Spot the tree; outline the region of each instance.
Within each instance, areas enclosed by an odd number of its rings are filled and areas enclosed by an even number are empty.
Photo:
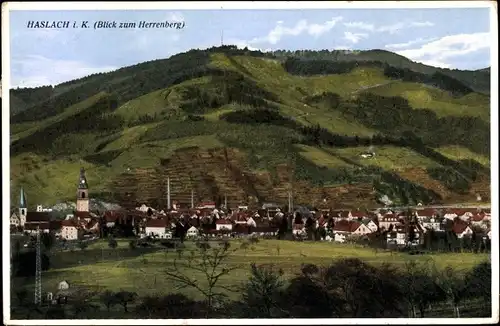
[[[49,251],[51,250],[56,242],[55,234],[52,232],[47,233],[43,232],[41,235],[41,242],[46,250]]]
[[[282,279],[283,271],[280,269],[276,271],[271,265],[270,267],[258,266],[252,262],[251,267],[251,275],[248,281],[242,288],[242,301],[247,308],[245,317],[258,318],[273,318],[278,317],[274,311],[277,310],[281,312],[279,305],[281,293],[284,283]]]
[[[110,310],[111,306],[112,306],[118,303],[116,297],[115,298],[115,293],[109,290],[105,290],[107,291],[102,292],[99,297],[100,301],[106,306],[108,313]]]
[[[429,264],[418,264],[414,261],[410,261],[405,264],[406,270],[402,281],[405,297],[411,310],[411,316],[415,319],[417,308],[420,312],[420,317],[424,319],[426,309],[428,308],[429,304],[442,301],[446,298],[446,292],[441,288],[436,280],[431,273]]]
[[[114,294],[116,302],[117,303],[123,306],[124,310],[124,312],[128,312],[128,304],[133,302],[135,301],[137,297],[137,293],[128,291],[120,291]]]
[[[454,308],[454,313],[456,318],[460,318],[460,311],[459,306],[462,300],[465,298],[467,289],[465,279],[457,274],[457,273],[452,267],[448,266],[441,274],[438,280],[441,287],[446,293]]]
[[[491,304],[491,289],[492,277],[491,264],[488,260],[488,262],[484,262],[477,265],[470,271],[466,274],[465,279],[466,286],[468,290],[466,296],[473,298],[482,298],[485,308]]]
[[[137,248],[137,241],[135,240],[130,240],[129,244],[129,248],[133,250]]]
[[[229,266],[227,262],[230,257],[230,255],[239,249],[230,249],[230,243],[227,241],[221,241],[217,245],[209,249],[204,246],[197,246],[196,249],[190,250],[186,257],[182,257],[184,252],[180,252],[178,257],[174,259],[172,266],[165,271],[167,278],[177,283],[177,289],[189,287],[194,289],[204,296],[207,306],[207,316],[213,312],[215,300],[224,298],[226,296],[219,290],[224,289],[230,291],[233,290],[219,284],[220,279],[227,275],[232,271],[238,268],[238,266]],[[199,279],[193,276],[193,272],[197,273],[201,273],[206,281],[206,284],[200,284]]]
[[[83,241],[79,241],[78,245],[79,247],[82,251],[86,249],[88,247],[88,243]]]
[[[110,238],[108,242],[108,247],[112,249],[113,249],[117,248],[118,244],[116,240],[114,238]]]
[[[203,311],[206,310],[202,303],[192,300],[183,294],[177,293],[163,296],[147,296],[142,298],[141,303],[136,307],[136,312],[140,317],[147,318],[163,319],[178,318],[190,319],[193,318],[203,318]]]
[[[27,296],[28,298],[28,293],[26,289],[22,289],[20,290],[15,292],[18,302],[19,306],[24,306],[26,302]]]

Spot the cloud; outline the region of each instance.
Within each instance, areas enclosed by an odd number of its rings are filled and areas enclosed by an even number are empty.
[[[394,24],[377,26],[373,24],[362,22],[347,22],[343,25],[350,29],[356,29],[368,31],[373,32],[385,33],[394,34],[403,29],[414,27],[427,27],[434,26],[433,22],[426,21],[424,22],[399,22]]]
[[[365,30],[369,31],[373,31],[375,30],[375,26],[373,24],[369,24],[362,22],[348,22],[343,25],[349,28]]]
[[[359,42],[362,38],[364,38],[368,37],[368,34],[364,33],[354,33],[347,31],[348,32],[344,32],[344,39],[350,41],[350,42],[355,44]]]
[[[11,88],[20,87],[33,87],[47,85],[56,85],[63,82],[87,76],[95,73],[108,72],[119,68],[112,66],[98,66],[89,64],[82,61],[70,60],[57,60],[38,55],[28,55],[21,58],[12,58],[11,63],[12,75]]]
[[[447,60],[454,58],[464,56],[475,52],[489,50],[491,41],[491,34],[487,32],[483,33],[459,34],[446,36],[427,43],[417,48],[403,50],[396,52],[412,60],[428,64],[430,61],[433,65],[438,64],[442,67],[450,66]]]
[[[278,21],[273,29],[265,36],[252,39],[249,43],[254,44],[262,43],[277,44],[283,37],[288,36],[297,36],[306,33],[312,36],[317,37],[331,30],[336,24],[342,20],[342,17],[333,17],[332,19],[320,24],[314,23],[310,24],[305,20],[301,20],[296,23],[294,27],[285,27],[283,21]]]
[[[418,38],[418,39],[413,40],[403,43],[398,43],[385,45],[385,48],[392,49],[397,49],[406,48],[412,45],[422,43],[433,41],[439,38],[432,38],[426,39],[422,38]]]
[[[485,33],[459,34],[447,36],[441,38],[425,44],[418,48],[405,50],[398,52],[400,54],[409,58],[415,59],[429,56],[443,58],[447,58],[465,55],[474,52],[491,48],[490,47],[491,39],[491,34],[487,32]]]

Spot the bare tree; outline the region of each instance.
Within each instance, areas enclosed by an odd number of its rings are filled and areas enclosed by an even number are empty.
[[[441,274],[438,280],[439,284],[446,293],[454,308],[454,313],[456,318],[460,318],[460,311],[459,307],[461,302],[465,298],[467,291],[466,283],[464,278],[458,275],[457,271],[455,271],[452,267],[448,266]]]
[[[222,277],[226,276],[232,271],[240,267],[238,266],[229,266],[228,261],[230,257],[238,248],[234,249],[230,249],[230,243],[227,241],[222,241],[211,248],[207,245],[198,245],[195,249],[188,251],[190,253],[183,257],[183,253],[179,254],[178,258],[174,259],[172,266],[165,271],[167,278],[177,283],[177,289],[190,287],[198,291],[205,298],[207,305],[206,317],[213,311],[215,300],[224,298],[226,295],[220,290],[234,291],[218,283]],[[196,273],[201,273],[206,280],[206,284],[200,283]]]

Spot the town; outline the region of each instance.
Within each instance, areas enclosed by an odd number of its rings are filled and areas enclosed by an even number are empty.
[[[26,194],[21,190],[18,212],[13,212],[10,218],[11,233],[34,235],[38,232],[51,233],[58,239],[65,241],[76,241],[114,236],[159,239],[187,239],[195,240],[205,238],[230,238],[248,236],[278,239],[332,241],[337,242],[362,241],[369,242],[376,238],[380,244],[380,237],[386,248],[402,248],[423,246],[430,233],[437,235],[451,232],[458,239],[464,240],[479,237],[485,242],[491,241],[491,213],[489,208],[447,208],[443,209],[423,208],[400,210],[385,208],[372,211],[334,210],[325,208],[314,210],[302,209],[293,211],[288,207],[288,213],[277,204],[266,203],[254,210],[243,204],[237,207],[231,208],[225,206],[217,207],[215,202],[207,201],[192,206],[168,198],[169,208],[160,210],[144,203],[133,210],[122,209],[118,210],[94,211],[90,209],[91,192],[82,167],[77,188],[76,210],[61,220],[53,219],[51,210],[37,204],[36,211],[28,211]]]

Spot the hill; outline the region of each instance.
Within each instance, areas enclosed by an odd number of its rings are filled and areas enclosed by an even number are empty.
[[[166,201],[166,178],[170,176],[173,198],[189,203],[192,189],[197,200],[212,199],[219,201],[227,194],[229,203],[275,201],[286,204],[289,190],[293,190],[295,204],[364,207],[376,205],[379,198],[386,195],[397,204],[475,201],[478,194],[489,201],[489,95],[480,92],[486,82],[485,73],[445,70],[421,65],[385,51],[369,51],[358,53],[304,51],[309,55],[249,51],[226,46],[204,50],[193,50],[164,59],[147,62],[103,74],[97,74],[51,87],[11,90],[11,142],[11,170],[13,203],[17,202],[19,185],[24,185],[31,204],[73,200],[79,166],[86,167],[93,196],[130,205],[146,202],[163,206]],[[375,157],[365,159],[359,155],[373,150]]]

